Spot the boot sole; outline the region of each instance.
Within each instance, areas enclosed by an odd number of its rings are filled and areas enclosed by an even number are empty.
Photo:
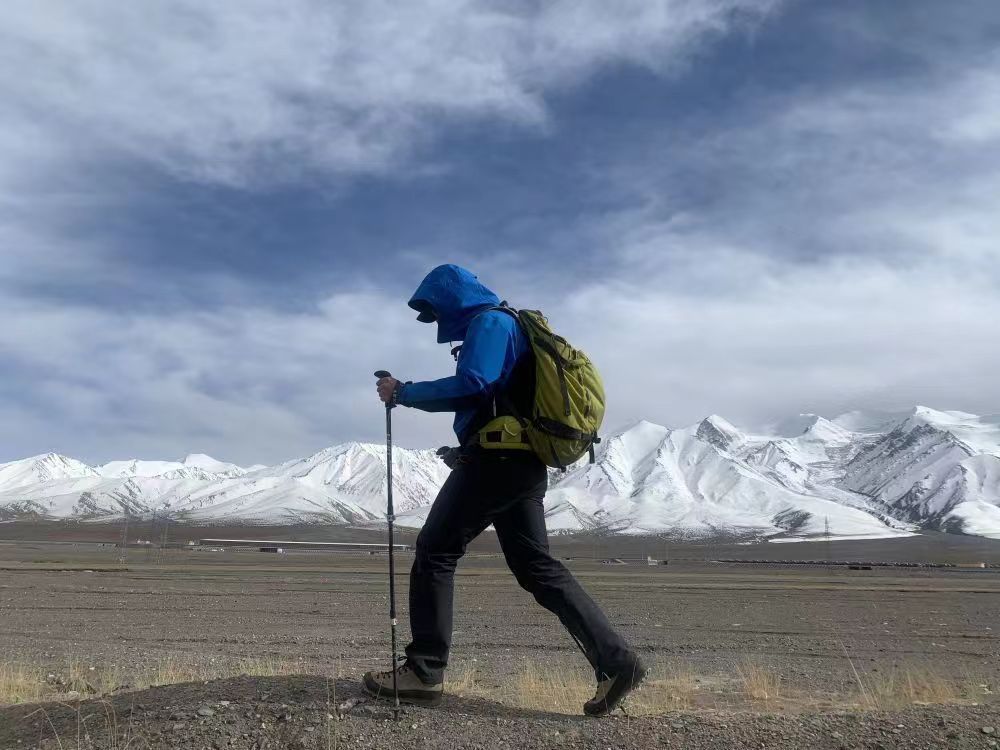
[[[443,691],[425,691],[399,690],[399,700],[401,704],[414,705],[426,707],[432,707],[440,705],[443,700]],[[385,688],[366,676],[363,682],[367,693],[378,700],[393,701],[393,692],[391,687]]]
[[[593,717],[600,717],[608,715],[618,708],[629,695],[639,689],[648,676],[650,671],[646,666],[642,666],[631,675],[629,680],[622,683],[621,687],[614,686],[602,703],[592,710],[585,706],[584,713]]]

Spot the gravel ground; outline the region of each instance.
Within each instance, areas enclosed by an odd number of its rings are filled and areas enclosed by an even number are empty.
[[[0,656],[62,671],[70,660],[100,667],[115,665],[127,671],[145,662],[167,659],[208,661],[254,657],[302,661],[311,674],[356,674],[386,663],[387,587],[384,557],[334,555],[178,552],[157,566],[133,550],[128,571],[115,571],[108,552],[0,548],[0,617]],[[748,658],[779,675],[792,691],[812,695],[850,691],[855,682],[853,669],[873,675],[913,665],[995,685],[1000,682],[1000,571],[913,570],[881,569],[859,572],[818,568],[769,569],[753,566],[683,563],[657,568],[638,566],[607,567],[586,560],[567,563],[630,641],[656,665],[689,670],[708,681],[729,679],[738,663]],[[459,668],[474,665],[499,681],[526,660],[584,667],[574,645],[555,619],[516,585],[500,559],[485,557],[463,560],[456,583],[456,619],[453,660]],[[402,643],[406,643],[406,575],[398,578]],[[408,571],[409,558],[403,555],[399,568]]]
[[[922,707],[887,713],[825,713],[790,715],[727,712],[673,713],[654,718],[630,718],[621,714],[598,720],[510,708],[479,699],[448,698],[439,709],[406,709],[396,723],[385,705],[365,702],[355,681],[331,683],[317,677],[243,678],[165,687],[115,697],[112,701],[66,705],[24,706],[0,709],[0,748],[212,748],[343,748],[347,747],[410,748],[518,748],[714,748],[996,748],[1000,715],[997,707]]]
[[[708,702],[694,701],[697,711],[654,718],[620,717],[604,721],[514,708],[480,699],[451,697],[440,711],[410,709],[398,725],[383,708],[361,703],[334,721],[335,705],[359,696],[357,677],[366,669],[386,667],[388,637],[386,559],[360,555],[172,552],[157,559],[153,552],[130,550],[128,570],[116,569],[117,549],[19,542],[0,545],[0,658],[62,672],[70,661],[100,669],[113,665],[126,674],[165,659],[201,664],[251,658],[293,661],[308,675],[341,675],[337,682],[315,677],[239,678],[117,694],[110,704],[119,727],[133,727],[133,747],[334,747],[356,747],[625,747],[995,747],[996,706],[920,707],[889,715],[830,711],[856,697],[855,668],[865,681],[911,666],[994,689],[1000,682],[1000,570],[884,569],[853,571],[812,566],[776,568],[686,560],[665,567],[613,566],[577,559],[566,562],[626,636],[658,670],[685,670],[695,675]],[[529,663],[586,673],[585,664],[556,620],[517,586],[499,558],[484,555],[463,560],[456,582],[456,623],[453,662],[457,669],[474,669],[489,698]],[[98,746],[114,746],[99,728],[107,723],[109,704],[83,703],[83,709],[48,703],[43,714],[28,706],[0,708],[0,747],[30,747],[58,734],[67,748],[76,741],[78,726],[95,727]],[[735,695],[737,666],[749,660],[781,679],[785,715],[762,715],[713,696]],[[400,557],[401,642],[406,643],[406,555]]]

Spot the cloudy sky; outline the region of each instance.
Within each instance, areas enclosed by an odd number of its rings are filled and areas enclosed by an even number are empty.
[[[382,366],[409,380],[447,375],[452,360],[404,305],[425,271],[443,261],[465,264],[513,304],[544,309],[556,327],[589,352],[606,377],[610,429],[641,417],[678,427],[715,412],[754,429],[793,413],[931,407],[1000,413],[1000,6],[994,1],[565,0],[223,1],[12,0],[0,23],[0,461],[53,450],[94,462],[134,456],[172,458],[199,451],[242,463],[281,461],[348,439],[380,440],[383,426],[370,372]],[[399,410],[395,433],[404,446],[447,443],[448,418]]]

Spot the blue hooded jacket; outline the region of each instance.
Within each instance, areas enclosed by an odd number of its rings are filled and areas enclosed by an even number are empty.
[[[455,411],[454,429],[461,445],[465,444],[474,431],[482,426],[474,424],[478,413],[493,400],[494,394],[505,386],[518,360],[529,352],[529,344],[518,322],[508,313],[489,310],[501,303],[497,295],[479,282],[476,276],[464,268],[450,264],[436,267],[427,275],[409,301],[409,306],[419,312],[418,319],[424,322],[438,321],[437,343],[463,342],[455,375],[437,380],[409,383],[402,387],[398,395],[398,404],[430,412]]]

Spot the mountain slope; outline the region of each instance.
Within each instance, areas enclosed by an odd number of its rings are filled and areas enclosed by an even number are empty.
[[[680,531],[690,536],[736,534],[809,536],[823,534],[828,524],[832,534],[862,538],[892,536],[906,532],[862,509],[787,486],[738,456],[754,440],[713,416],[693,428],[674,430],[643,422],[607,440],[595,464],[581,466],[554,485],[547,501],[550,528],[574,528],[580,518],[591,519],[590,527],[610,532],[638,534]]]
[[[722,534],[751,537],[822,538],[828,530],[838,537],[872,538],[896,536],[924,528],[1000,538],[1000,419],[918,407],[905,414],[853,412],[829,420],[817,415],[800,415],[779,423],[769,434],[749,434],[716,415],[681,430],[642,421],[603,440],[594,465],[582,463],[564,474],[553,472],[545,507],[548,527],[555,531],[595,530],[603,533],[666,534],[700,537]],[[157,513],[197,523],[321,523],[367,525],[383,522],[386,495],[384,446],[348,442],[281,465],[244,468],[196,453],[180,461],[118,460],[96,467],[53,453],[0,465],[0,520],[29,516],[96,519]],[[420,527],[448,471],[432,452],[394,449],[394,497],[399,524]]]
[[[77,460],[53,453],[49,453],[3,464],[0,464],[0,491],[8,487],[12,488],[64,479],[78,479],[98,476],[98,471]]]
[[[1000,421],[995,417],[982,418],[960,412],[943,412],[917,406],[910,414],[896,424],[878,441],[859,453],[845,468],[841,483],[844,488],[868,495],[896,518],[913,522],[926,528],[991,536],[1000,532],[1000,475],[996,467],[1000,460]]]

